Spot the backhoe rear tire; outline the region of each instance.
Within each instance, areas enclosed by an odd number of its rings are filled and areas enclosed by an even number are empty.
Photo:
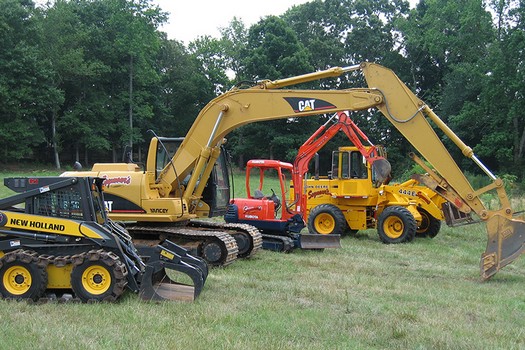
[[[336,234],[343,235],[347,226],[346,220],[342,212],[337,206],[330,204],[321,204],[311,210],[308,219],[308,229],[310,233],[326,235],[331,234]]]
[[[416,233],[417,237],[426,237],[433,238],[439,233],[441,226],[441,221],[437,219],[430,214],[424,209],[418,209],[418,210],[422,217],[422,221],[418,228]]]
[[[400,206],[392,206],[384,209],[382,213],[379,215],[377,227],[379,236],[382,242],[388,244],[393,244],[409,242],[414,239],[417,229],[417,223],[415,219],[408,209]]]

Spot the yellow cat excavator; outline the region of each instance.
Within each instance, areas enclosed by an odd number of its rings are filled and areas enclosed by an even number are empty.
[[[373,62],[343,68],[338,67],[284,79],[259,81],[249,88],[236,87],[209,102],[200,112],[188,133],[181,142],[171,160],[160,169],[155,166],[157,160],[148,158],[145,171],[133,165],[113,165],[95,166],[96,176],[108,178],[108,193],[120,196],[129,202],[135,213],[119,214],[111,211],[109,215],[118,220],[133,220],[140,223],[188,223],[190,219],[210,214],[210,206],[203,201],[203,193],[220,154],[224,138],[232,130],[248,123],[286,118],[293,118],[349,110],[378,109],[401,133],[426,160],[430,168],[415,153],[411,157],[426,169],[427,174],[418,176],[417,181],[429,187],[447,200],[443,208],[448,225],[473,222],[472,213],[487,225],[488,239],[487,248],[481,259],[481,276],[488,278],[520,255],[524,248],[525,234],[525,222],[523,217],[517,217],[511,208],[502,180],[493,175],[477,158],[470,147],[466,146],[441,119],[390,70]],[[430,124],[430,119],[464,154],[477,164],[492,180],[491,184],[478,190],[473,188]],[[287,87],[315,80],[338,76],[351,72],[362,72],[369,87],[340,90],[316,90],[284,89]],[[495,210],[486,209],[479,196],[490,191],[496,191],[501,205]],[[156,231],[159,227],[143,225],[144,230]],[[161,231],[167,235],[169,228],[165,227]],[[128,167],[126,172],[122,172],[122,167]],[[200,227],[192,227],[193,232]],[[95,176],[92,172],[85,175]]]

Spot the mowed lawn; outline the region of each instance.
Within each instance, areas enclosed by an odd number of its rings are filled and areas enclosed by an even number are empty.
[[[172,302],[146,303],[130,291],[116,304],[52,304],[34,305],[24,302],[0,301],[0,349],[520,349],[525,348],[525,258],[521,257],[487,281],[482,281],[479,274],[479,259],[486,246],[486,235],[483,223],[459,228],[444,227],[435,239],[417,239],[410,244],[392,245],[381,244],[374,229],[341,239],[343,248],[320,251],[295,251],[289,254],[261,251],[250,259],[238,261],[226,267],[211,270],[201,296],[193,303]]]
[[[56,304],[32,305],[25,302],[0,301],[0,347],[8,349],[235,349],[525,349],[525,260],[519,259],[488,281],[482,282],[479,276],[478,262],[485,245],[484,229],[480,224],[464,228],[444,228],[435,239],[417,239],[411,244],[383,245],[372,230],[342,240],[343,248],[321,251],[295,251],[289,254],[262,251],[249,260],[238,261],[229,266],[212,270],[200,297],[193,303],[169,302],[147,304],[129,291],[117,304]]]

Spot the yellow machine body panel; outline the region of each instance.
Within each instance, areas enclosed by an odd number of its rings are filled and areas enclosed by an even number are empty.
[[[146,222],[176,222],[198,217],[195,213],[189,213],[187,209],[187,204],[179,197],[172,197],[168,198],[160,196],[157,187],[151,185],[154,174],[142,171],[135,164],[119,163],[113,164],[109,163],[110,167],[106,167],[107,164],[97,164],[93,165],[92,172],[74,172],[78,176],[96,176],[106,179],[103,183],[105,196],[105,204],[113,220],[122,221],[134,221],[138,220]],[[115,200],[125,201],[127,205],[125,209],[114,210],[114,202]]]
[[[3,227],[7,229],[14,229],[31,231],[77,237],[83,237],[98,239],[102,239],[102,237],[94,231],[88,227],[83,225],[79,222],[72,220],[48,216],[35,215],[22,213],[1,211],[1,213],[6,221]]]
[[[73,269],[73,264],[68,264],[62,267],[58,267],[54,265],[48,265],[47,268],[48,280],[47,289],[71,289],[71,273]]]

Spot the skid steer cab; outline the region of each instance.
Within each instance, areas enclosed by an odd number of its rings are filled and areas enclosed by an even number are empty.
[[[209,270],[205,262],[191,255],[184,249],[168,241],[152,247],[135,247],[126,229],[107,218],[104,205],[102,187],[104,179],[87,177],[25,177],[21,178],[6,178],[3,184],[18,194],[0,200],[0,296],[9,299],[23,299],[35,301],[56,300],[78,300],[84,302],[115,301],[128,289],[139,294],[143,300],[194,300],[202,291]]]
[[[249,160],[246,167],[246,198],[236,198],[231,200],[225,219],[227,223],[243,223],[253,225],[263,232],[263,248],[276,251],[288,251],[294,248],[309,249],[340,248],[340,235],[322,236],[313,234],[299,233],[307,226],[301,214],[293,209],[296,204],[290,194],[293,165],[289,163],[273,160]],[[279,196],[274,189],[274,185],[278,190]]]

